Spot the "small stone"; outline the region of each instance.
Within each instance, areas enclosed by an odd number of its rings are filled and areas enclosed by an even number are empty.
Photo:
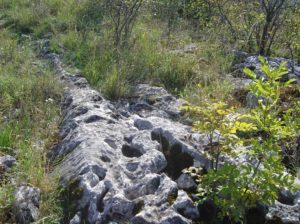
[[[177,180],[177,182],[176,180],[179,189],[187,190],[191,190],[196,188],[197,186],[197,185],[191,178],[188,174],[182,174]]]
[[[267,215],[266,216],[267,220],[271,221],[281,221],[278,223],[287,224],[295,224],[300,222],[300,218],[299,216],[300,212],[300,208],[299,205],[285,205],[277,201],[276,200],[275,205],[274,205],[269,208],[269,211]]]
[[[22,186],[17,189],[14,195],[15,201],[14,199],[13,209],[13,213],[17,223],[28,224],[37,221],[38,217],[39,200],[40,196],[40,191],[38,188],[26,186]]]
[[[149,130],[153,129],[153,126],[150,121],[149,121],[142,119],[136,119],[134,122],[134,126],[138,128],[140,130]]]
[[[294,205],[294,202],[295,196],[291,191],[287,190],[282,190],[279,192],[279,196],[278,201],[283,204],[290,205]]]
[[[8,155],[0,157],[0,180],[2,179],[4,174],[16,164],[16,159],[14,157]]]
[[[16,159],[14,157],[7,155],[5,156],[0,157],[0,166],[1,166],[7,169],[12,168],[16,163]]]
[[[198,209],[194,204],[192,200],[188,197],[187,193],[181,190],[179,192],[178,190],[178,195],[177,199],[174,203],[174,207],[180,214],[189,219],[194,220],[198,219],[199,217],[199,213]]]
[[[51,98],[49,98],[44,102],[51,104],[55,101]]]
[[[81,217],[80,213],[78,213],[71,219],[69,224],[81,224],[81,218],[79,217]]]

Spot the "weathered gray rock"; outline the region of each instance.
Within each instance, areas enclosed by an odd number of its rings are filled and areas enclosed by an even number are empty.
[[[151,130],[153,127],[152,123],[147,120],[141,119],[140,120],[139,118],[134,121],[134,126],[138,128],[140,130]]]
[[[232,53],[234,57],[233,56],[233,60],[232,65],[235,66],[235,65],[243,63],[247,57],[252,56],[249,53],[237,50],[233,50]]]
[[[202,135],[193,131],[190,127],[178,122],[181,114],[180,107],[184,102],[167,93],[163,88],[146,85],[138,85],[132,98],[121,102],[112,103],[106,100],[97,92],[89,87],[85,79],[77,73],[72,75],[64,71],[59,59],[55,54],[51,58],[56,69],[67,86],[62,104],[62,111],[64,118],[60,130],[61,142],[48,154],[52,161],[56,161],[56,171],[60,176],[60,184],[66,188],[64,195],[72,195],[66,198],[72,218],[69,223],[106,223],[110,222],[123,223],[190,223],[198,216],[197,209],[187,195],[180,191],[175,181],[182,174],[182,170],[196,164],[206,167],[210,164],[203,154],[203,145],[207,144],[207,139]]]
[[[297,193],[299,192],[294,192],[296,193],[289,191],[291,190],[281,190],[279,193],[278,199],[277,200],[281,203],[287,205],[292,205],[296,204],[297,198],[296,200],[297,196]]]
[[[285,224],[291,224],[300,223],[300,191],[292,192],[288,190],[283,190],[279,193],[279,197],[278,200],[273,206],[269,207],[269,211],[266,217],[268,220],[275,221]],[[294,184],[299,187],[300,183],[299,179],[296,179]]]
[[[252,55],[242,52],[236,51],[236,58],[233,63],[232,69],[233,71],[230,76],[225,77],[232,83],[233,89],[233,94],[238,101],[249,108],[255,108],[258,104],[258,98],[248,91],[248,87],[252,80],[242,71],[247,68],[255,72],[258,77],[264,77],[265,79],[265,75],[261,69],[261,63],[258,56]],[[287,73],[288,74],[284,75],[281,81],[286,81],[291,79],[295,79],[295,83],[300,84],[300,65],[298,65],[293,61],[288,59],[275,57],[276,58],[264,57],[269,65],[274,68],[278,68],[282,63],[286,63]]]
[[[226,78],[231,84],[232,86],[232,94],[238,102],[239,102],[243,105],[247,105],[247,96],[249,92],[249,87],[252,81],[253,81],[252,79],[244,78],[233,77],[232,75],[227,75]]]
[[[16,163],[16,159],[14,157],[7,155],[0,157],[0,178],[1,180],[1,176],[8,170],[13,167]]]
[[[190,199],[185,191],[179,190],[178,192],[178,196],[176,200],[173,205],[176,210],[181,214],[186,217],[193,220],[197,220],[199,217],[199,212],[197,208],[194,205],[191,199]]]
[[[192,190],[196,188],[197,186],[197,185],[188,174],[181,174],[179,178],[178,178],[176,182],[177,182],[178,188],[184,190]]]
[[[235,89],[240,90],[247,89],[252,81],[252,79],[246,78],[237,78],[230,75],[229,75],[225,78],[231,82],[234,88]]]
[[[70,219],[70,224],[80,224],[81,222],[80,223],[81,217],[81,215],[79,211],[72,219],[71,221]]]
[[[22,186],[17,189],[14,195],[13,214],[17,224],[28,224],[38,220],[38,216],[39,200],[40,194],[40,190],[37,188],[26,186]]]
[[[286,63],[286,66],[288,74],[283,77],[283,81],[286,81],[292,78],[295,78],[296,82],[296,83],[300,85],[300,66],[291,60],[283,58],[276,57],[272,58],[268,57],[264,57],[270,66],[274,68],[278,68],[282,63]],[[234,74],[237,76],[248,78],[243,72],[243,68],[248,68],[253,71],[259,76],[264,76],[263,72],[261,70],[261,63],[259,60],[258,56],[252,56],[246,57],[240,63],[236,64],[233,66],[233,70],[235,70]]]
[[[271,221],[276,221],[280,223],[287,224],[299,224],[300,222],[300,203],[295,205],[286,205],[276,201],[275,205],[269,208],[269,211],[266,218]]]
[[[246,96],[245,105],[249,108],[255,108],[258,104],[258,100],[256,96],[248,91],[246,92],[241,89],[237,86],[245,86],[252,82],[248,82],[249,78],[245,73],[244,75],[243,69],[247,68],[253,71],[258,76],[256,77],[261,77],[266,78],[264,74],[261,69],[261,63],[258,56],[252,55],[248,55],[245,53],[241,52],[243,56],[240,60],[236,60],[236,64],[232,66],[234,71],[233,71],[232,75],[236,77],[230,78],[229,79],[233,85],[235,92],[240,93]],[[296,84],[300,85],[300,66],[293,61],[288,59],[275,57],[276,58],[265,57],[265,59],[269,65],[273,68],[277,68],[283,63],[287,64],[285,66],[287,70],[287,74],[283,76],[281,81],[287,81],[294,78]],[[233,93],[236,95],[241,95],[239,94]]]
[[[118,102],[110,102],[105,99],[96,91],[90,88],[87,82],[79,73],[71,74],[65,72],[57,55],[52,55],[51,58],[56,69],[67,86],[62,104],[63,121],[60,130],[61,141],[49,154],[50,159],[57,164],[55,173],[60,173],[60,184],[66,188],[65,197],[67,202],[70,218],[69,223],[119,223],[154,224],[191,223],[201,216],[189,197],[182,189],[189,190],[195,188],[195,183],[187,176],[182,174],[182,170],[193,166],[200,166],[210,169],[210,163],[204,155],[204,146],[208,144],[207,138],[203,135],[193,131],[190,127],[179,122],[182,114],[179,107],[186,102],[177,99],[160,87],[153,87],[145,84],[137,86],[132,98]],[[270,210],[268,216],[269,220],[279,219],[287,223],[292,223],[299,218],[299,208],[295,205],[284,205],[277,202]],[[249,86],[249,81],[240,80],[244,84]]]
[[[7,173],[15,164],[16,166],[16,159],[14,157],[7,155],[0,157],[0,182],[4,180],[8,177]]]
[[[299,204],[300,202],[300,191],[297,191],[294,196],[294,204]]]
[[[154,116],[178,120],[182,114],[182,110],[179,108],[187,103],[181,99],[177,99],[166,91],[163,87],[154,87],[147,84],[141,84],[136,87],[131,99],[127,101],[122,100],[122,101],[114,104],[118,110],[124,110],[133,113],[137,114],[143,117]]]

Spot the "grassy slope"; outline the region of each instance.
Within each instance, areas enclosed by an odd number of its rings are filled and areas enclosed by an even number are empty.
[[[50,68],[47,63],[37,58],[32,49],[32,42],[26,37],[21,38],[10,31],[5,29],[0,29],[0,42],[1,42],[0,55],[0,156],[8,154],[14,156],[17,160],[17,165],[8,173],[6,178],[0,183],[0,223],[10,223],[9,211],[11,207],[13,192],[15,188],[21,185],[31,185],[40,188],[42,192],[40,206],[40,219],[48,223],[59,223],[60,211],[58,200],[57,182],[54,178],[50,178],[48,174],[48,168],[46,164],[46,156],[47,150],[52,143],[57,132],[57,128],[59,119],[59,105],[62,88],[57,79]],[[7,181],[12,177],[14,182]]]
[[[170,36],[166,36],[166,23],[159,18],[154,18],[149,9],[144,9],[134,27],[129,47],[121,52],[121,69],[117,64],[117,59],[112,42],[112,30],[111,23],[101,5],[101,0],[94,1],[82,0],[79,5],[77,0],[69,0],[63,1],[59,0],[39,1],[22,0],[16,1],[2,0],[5,13],[9,19],[8,25],[18,33],[29,33],[36,38],[40,38],[51,32],[51,47],[52,51],[63,54],[66,63],[81,69],[92,85],[99,89],[109,98],[118,98],[130,94],[130,88],[137,83],[146,82],[165,87],[175,94],[193,94],[196,84],[200,83],[203,89],[202,94],[207,94],[205,88],[212,84],[227,88],[223,91],[227,92],[229,85],[223,85],[221,78],[230,64],[231,58],[225,49],[211,40],[207,41],[207,36],[201,39],[193,40],[190,34],[195,34],[186,22],[179,20],[176,27]],[[195,41],[199,46],[197,53],[180,56],[169,52]],[[215,93],[208,89],[213,97],[220,97],[225,94]],[[202,61],[207,63],[198,63]]]

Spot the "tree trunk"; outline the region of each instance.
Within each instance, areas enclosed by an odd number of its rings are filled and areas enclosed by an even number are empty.
[[[267,43],[268,39],[268,35],[270,22],[269,21],[265,21],[267,22],[265,23],[261,37],[261,40],[259,46],[259,54],[261,55],[265,55],[265,50]]]

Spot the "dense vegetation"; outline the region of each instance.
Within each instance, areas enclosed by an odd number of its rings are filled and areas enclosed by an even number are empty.
[[[276,199],[278,188],[290,186],[290,175],[285,175],[280,146],[286,144],[296,155],[299,142],[299,119],[293,119],[299,115],[299,111],[286,108],[297,108],[297,98],[283,108],[280,93],[289,88],[298,89],[290,83],[282,87],[279,81],[285,69],[273,70],[266,65],[263,70],[268,79],[267,83],[257,79],[249,89],[258,97],[264,97],[258,107],[250,111],[241,107],[232,95],[233,86],[224,76],[229,73],[234,59],[234,51],[239,50],[261,55],[287,57],[300,63],[300,10],[299,1],[287,0],[238,1],[232,0],[82,0],[1,0],[0,5],[0,145],[0,154],[11,154],[17,156],[18,164],[11,172],[18,184],[27,183],[41,188],[43,192],[41,211],[41,219],[47,223],[59,223],[60,213],[55,181],[49,180],[45,154],[49,145],[55,141],[59,113],[58,104],[62,90],[48,64],[36,56],[39,46],[39,39],[49,39],[50,51],[63,55],[63,60],[71,69],[79,68],[91,84],[109,98],[114,99],[130,96],[131,90],[137,83],[148,83],[164,87],[174,94],[185,98],[194,105],[187,108],[196,114],[196,129],[208,133],[212,149],[208,156],[212,159],[212,170],[206,175],[198,177],[203,184],[199,185],[200,201],[214,199],[220,195],[228,195],[215,202],[221,209],[221,215],[237,220],[242,220],[247,209],[255,205],[258,201],[270,204]],[[248,153],[256,162],[240,167],[231,163],[219,170],[219,156],[226,156],[235,158],[240,155],[239,148],[252,146]],[[14,188],[11,183],[3,182],[0,188],[0,221],[6,219],[5,215],[11,204],[11,198]],[[291,174],[295,174],[295,168],[298,162],[296,158],[292,165],[288,167]],[[237,178],[240,184],[235,192],[230,191],[232,185],[236,184]],[[215,146],[216,131],[223,136]],[[245,71],[255,80],[255,75],[249,71]],[[289,178],[280,178],[283,174]]]

